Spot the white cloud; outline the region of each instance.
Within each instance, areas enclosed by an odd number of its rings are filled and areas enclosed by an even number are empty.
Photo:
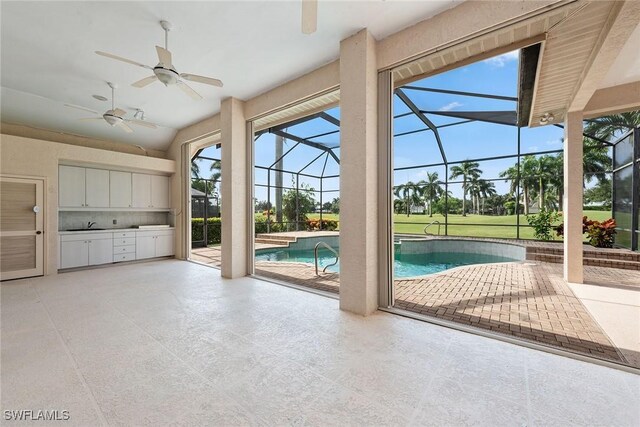
[[[519,52],[520,51],[516,50],[514,51],[508,52],[504,54],[500,55],[484,60],[484,62],[495,67],[504,67],[507,62],[518,60]]]
[[[463,105],[462,103],[456,102],[454,101],[439,108],[439,111],[449,111],[454,109]]]
[[[562,141],[558,139],[556,140],[550,140],[546,141],[546,144],[551,146],[556,145],[562,145]]]

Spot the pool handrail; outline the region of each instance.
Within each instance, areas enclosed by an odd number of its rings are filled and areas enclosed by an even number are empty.
[[[315,245],[314,250],[314,257],[315,273],[318,277],[318,250],[321,245],[325,247],[331,251],[336,257],[336,258],[335,262],[324,267],[325,268],[321,271],[324,273],[328,267],[333,266],[337,264],[339,259],[339,253],[333,248],[330,245],[323,241],[320,241]]]
[[[427,235],[428,235],[427,230],[430,226],[437,223],[438,227],[438,231],[437,235],[440,235],[440,229],[441,225],[439,221],[437,220],[435,220],[425,226],[423,230],[424,234]]]

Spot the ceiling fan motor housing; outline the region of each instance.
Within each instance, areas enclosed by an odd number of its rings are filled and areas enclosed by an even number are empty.
[[[179,78],[179,74],[176,71],[159,66],[156,66],[153,70],[155,74],[160,81],[167,86],[171,85],[176,84]]]
[[[110,110],[103,114],[103,118],[104,118],[106,122],[112,126],[116,126],[118,123],[122,123],[124,120],[120,117],[113,114],[113,110]]]

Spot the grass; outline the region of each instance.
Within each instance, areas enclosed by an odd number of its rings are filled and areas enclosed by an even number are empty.
[[[455,236],[493,237],[500,238],[516,238],[516,227],[517,222],[516,215],[501,216],[479,215],[468,214],[465,218],[461,215],[449,215],[447,234]],[[394,214],[394,233],[422,234],[425,226],[433,221],[439,221],[441,225],[441,234],[445,233],[444,226],[445,219],[443,215],[435,214],[431,218],[427,215],[413,214],[408,217],[404,214]],[[529,227],[525,215],[520,215],[520,238],[533,239],[533,229]],[[584,211],[584,215],[591,219],[603,221],[611,217],[611,213],[607,211]],[[323,214],[323,219],[339,220],[339,214]],[[431,233],[437,234],[437,224],[433,224],[429,229]],[[310,214],[309,218],[318,219],[320,214]],[[513,227],[504,227],[500,225],[510,225]]]

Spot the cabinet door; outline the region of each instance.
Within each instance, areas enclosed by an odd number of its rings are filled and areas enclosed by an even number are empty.
[[[132,174],[128,172],[110,171],[110,207],[123,207],[127,208],[132,206]]]
[[[138,236],[140,237],[136,237],[136,259],[142,259],[151,258],[155,257],[155,236],[146,236],[142,237]]]
[[[136,208],[147,208],[151,207],[151,175],[132,173],[132,206]]]
[[[175,240],[173,234],[169,235],[160,235],[156,237],[156,256],[159,257],[170,256],[174,255],[174,244]]]
[[[59,207],[85,207],[85,168],[79,167],[61,165],[59,168],[59,183],[58,187],[59,197]]]
[[[151,175],[151,206],[154,208],[170,208],[170,181],[168,176]]]
[[[85,206],[90,207],[109,207],[109,187],[110,189],[109,180],[109,170],[104,170],[87,168],[85,171],[86,176],[85,183]]]
[[[93,240],[89,239],[89,265],[96,265],[109,263],[113,262],[113,239],[101,239]]]
[[[89,265],[88,249],[88,245],[87,241],[79,240],[81,241],[75,241],[61,242],[61,251],[60,255],[61,259],[60,264],[60,269],[69,268],[80,267]]]

